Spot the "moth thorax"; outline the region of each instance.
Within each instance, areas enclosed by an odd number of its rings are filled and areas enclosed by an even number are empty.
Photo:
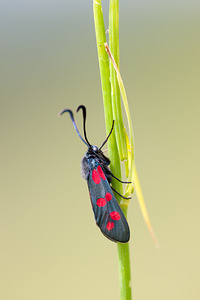
[[[83,178],[83,179],[87,180],[87,179],[89,175],[89,167],[88,160],[86,156],[84,156],[81,162],[81,174]]]

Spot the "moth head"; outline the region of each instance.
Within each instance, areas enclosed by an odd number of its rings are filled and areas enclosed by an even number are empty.
[[[95,152],[98,152],[99,150],[97,146],[92,146],[92,150]]]

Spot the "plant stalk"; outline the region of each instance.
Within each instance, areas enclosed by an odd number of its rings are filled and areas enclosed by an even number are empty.
[[[108,141],[108,145],[109,157],[111,161],[111,170],[117,178],[121,178],[121,161],[127,157],[126,140],[121,110],[120,93],[115,71],[112,65],[109,61],[108,55],[105,49],[106,38],[104,22],[101,1],[99,0],[93,1],[93,7],[95,28],[99,65],[104,106],[106,129],[107,134],[109,133],[112,125],[113,118],[115,119],[114,134],[111,135]],[[119,271],[120,285],[120,292],[121,300],[131,300],[131,283],[130,266],[129,243],[124,244],[119,243],[117,244],[118,250]],[[110,41],[115,58],[119,66],[119,5],[118,0],[110,0],[109,25]],[[112,182],[113,188],[123,195],[123,188],[121,183],[114,179]],[[121,207],[125,216],[127,217],[127,209],[128,207],[123,200]],[[121,197],[115,193],[115,195],[119,203],[121,202]]]

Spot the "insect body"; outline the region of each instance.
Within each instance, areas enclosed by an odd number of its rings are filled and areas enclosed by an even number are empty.
[[[100,149],[104,146],[112,132],[114,124],[114,122],[111,130],[108,136],[99,149],[98,147],[90,144],[87,138],[85,125],[86,117],[86,109],[84,105],[80,105],[77,110],[78,112],[81,108],[83,112],[83,124],[85,141],[81,136],[76,125],[72,111],[68,109],[63,110],[60,114],[61,115],[67,111],[69,113],[77,133],[83,142],[88,146],[88,150],[82,160],[81,164],[82,174],[83,178],[87,180],[88,187],[89,191],[94,214],[97,224],[104,235],[111,240],[117,242],[125,243],[129,241],[130,235],[129,227],[125,217],[113,193],[111,184],[112,182],[112,176],[119,181],[125,183],[113,175],[109,169],[110,161],[103,153]]]

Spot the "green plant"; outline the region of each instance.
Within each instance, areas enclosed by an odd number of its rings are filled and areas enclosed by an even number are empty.
[[[93,0],[93,6],[94,18],[98,56],[104,107],[106,130],[108,134],[112,125],[113,118],[115,120],[114,133],[110,137],[108,141],[108,151],[111,162],[110,169],[116,177],[121,178],[121,161],[125,161],[125,171],[127,180],[133,182],[134,186],[144,218],[155,241],[157,243],[155,236],[152,229],[143,198],[142,192],[137,174],[134,157],[134,150],[133,127],[125,89],[119,69],[119,0],[110,0],[109,19],[109,47],[107,43],[101,0]],[[122,300],[131,300],[131,279],[130,264],[129,243],[124,244],[118,243],[119,274],[120,278],[120,294]],[[123,188],[121,183],[115,180],[113,180],[112,184],[115,189],[127,197],[133,193],[133,184],[128,184],[124,193]],[[121,198],[115,192],[115,195],[126,217],[129,201]],[[128,135],[126,132],[123,121],[121,106],[121,96],[124,106],[128,123]]]

